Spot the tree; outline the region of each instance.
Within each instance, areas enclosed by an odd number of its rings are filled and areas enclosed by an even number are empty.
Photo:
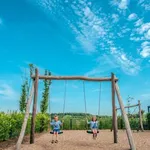
[[[35,69],[35,68],[34,64],[29,64],[30,74],[30,76],[32,76]]]
[[[44,83],[44,90],[42,94],[42,99],[40,107],[41,111],[41,113],[46,113],[48,108],[48,104],[49,94],[49,89],[51,82],[51,80],[46,80],[45,78]],[[45,74],[46,76],[50,76],[51,74],[51,72],[50,72],[46,70],[45,69]]]
[[[29,89],[30,87],[29,83],[30,85],[31,78],[25,75],[24,79],[22,80],[24,80],[22,85],[21,88],[21,94],[19,102],[19,106],[20,112],[23,112],[21,113],[25,112],[26,108],[26,102],[28,98],[29,94]],[[29,64],[30,76],[34,75],[33,74],[33,72],[35,68],[33,64]]]
[[[28,84],[28,80],[25,80],[22,86],[21,95],[19,103],[19,106],[20,112],[23,112],[21,113],[25,112],[26,108],[27,92]]]
[[[27,91],[27,95],[29,98],[29,93],[31,81],[32,80],[31,77],[33,74],[35,70],[35,65],[33,64],[29,64],[29,66],[30,76],[28,80],[29,82],[28,81]]]

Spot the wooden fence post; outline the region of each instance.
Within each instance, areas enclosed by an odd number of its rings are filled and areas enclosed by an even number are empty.
[[[144,132],[143,123],[142,119],[141,106],[140,100],[138,101],[139,107],[139,119],[141,131]]]
[[[114,138],[114,143],[118,143],[117,136],[117,121],[116,116],[117,118],[116,113],[115,98],[115,77],[113,73],[112,73],[111,77],[112,81],[111,80],[112,84],[112,115],[113,113],[112,118],[112,126]]]
[[[131,130],[131,129],[127,115],[124,107],[122,99],[120,93],[118,84],[116,82],[115,87],[118,99],[122,113],[124,119],[126,130],[129,143],[131,150],[136,150],[136,148],[135,144]]]
[[[34,83],[33,81],[32,85],[29,98],[27,101],[26,110],[24,118],[24,122],[23,122],[21,131],[16,145],[16,150],[20,150],[23,139],[25,132],[28,120],[29,117],[30,107],[31,104],[34,91]]]
[[[33,108],[31,122],[31,127],[30,140],[30,144],[33,144],[34,142],[35,127],[36,112],[37,108],[37,104],[38,90],[38,81],[39,79],[38,70],[36,67],[35,72],[35,78],[34,91],[34,95]]]

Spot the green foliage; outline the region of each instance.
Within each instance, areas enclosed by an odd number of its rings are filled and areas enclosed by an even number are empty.
[[[29,64],[30,74],[30,76],[32,76],[35,69],[35,68],[34,64]]]
[[[149,114],[148,112],[147,117],[148,128],[150,131],[150,112]]]
[[[44,80],[44,90],[42,94],[42,99],[40,107],[41,111],[41,113],[46,113],[48,108],[48,103],[49,93],[49,89],[51,82],[50,80]],[[50,76],[51,74],[49,71],[45,70],[45,74],[46,76]]]
[[[20,112],[25,112],[26,108],[27,92],[28,86],[28,81],[27,80],[23,83],[21,91],[21,95],[19,103],[19,106]]]
[[[68,130],[66,129],[70,129],[70,125],[71,115],[66,115],[61,119],[63,123],[63,129]]]
[[[124,121],[122,116],[118,116],[118,129],[124,129],[125,127]]]
[[[0,140],[5,140],[9,139],[9,134],[10,126],[10,122],[9,119],[10,121],[10,116],[8,116],[4,113],[0,113]]]
[[[99,124],[99,128],[102,129],[111,129],[112,127],[112,117],[103,117],[99,119],[98,118]]]
[[[49,126],[50,121],[49,116],[50,115],[39,113],[38,113],[36,117],[36,123],[35,132],[40,132],[47,131]]]
[[[0,112],[0,141],[3,141],[11,138],[18,137],[20,133],[22,125],[24,118],[24,114],[22,113],[13,112],[8,113]],[[47,131],[49,126],[49,116],[46,114],[37,114],[36,119],[36,127],[35,125],[36,132],[38,132]],[[29,134],[30,133],[31,123],[31,115],[28,120],[26,129],[25,134]]]
[[[0,112],[0,141],[2,140],[6,140],[10,138],[18,137],[21,130],[21,127],[24,119],[24,115],[23,113],[11,112],[8,113]],[[65,113],[68,115],[63,116],[63,114],[56,114],[59,116],[59,120],[63,121],[64,122],[63,129],[68,130],[72,129],[73,130],[84,130],[88,129],[87,126],[85,115],[86,114],[80,113]],[[49,119],[49,114],[38,113],[36,116],[36,121],[35,132],[39,133],[45,131],[47,131],[49,127],[50,117]],[[108,116],[104,116],[98,117],[97,115],[97,119],[100,123],[99,129],[111,129],[112,125],[112,117]],[[129,119],[132,130],[136,130],[138,126],[139,128],[139,119],[133,117]],[[118,116],[118,129],[124,129],[125,127],[124,122],[122,116]],[[27,126],[25,134],[29,134],[30,132],[31,124],[30,126],[31,120],[31,116],[30,116],[27,123]],[[145,123],[148,123],[150,130],[150,113],[146,115],[147,119]],[[89,121],[91,120],[91,116],[93,115],[88,114],[87,117]]]

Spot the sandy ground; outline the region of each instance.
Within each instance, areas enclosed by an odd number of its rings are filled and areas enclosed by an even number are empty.
[[[37,135],[36,134],[35,144],[30,145],[29,143],[29,139],[25,138],[24,142],[23,142],[21,150],[101,150],[129,150],[130,147],[129,146],[126,134],[126,131],[119,131],[118,134],[118,144],[113,144],[113,133],[108,130],[101,130],[96,140],[93,140],[92,135],[90,134],[88,134],[84,131],[64,131],[64,134],[60,135],[59,136],[59,142],[56,144],[51,144],[51,135],[48,133]],[[136,146],[138,150],[150,150],[150,131],[147,131],[143,132],[134,132],[133,135],[135,140]],[[8,148],[3,148],[3,150],[12,150],[14,149],[14,145],[12,144],[6,147]]]

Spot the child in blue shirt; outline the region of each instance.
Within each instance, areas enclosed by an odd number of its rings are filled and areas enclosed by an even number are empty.
[[[54,116],[54,120],[49,124],[53,127],[53,134],[52,139],[52,143],[54,143],[54,139],[53,141],[54,137],[55,134],[56,136],[55,144],[56,143],[58,143],[57,136],[58,138],[58,134],[60,131],[60,127],[62,124],[60,120],[59,122],[58,116]]]
[[[95,139],[97,137],[97,133],[99,126],[99,124],[97,120],[96,116],[93,116],[91,121],[89,123],[87,119],[87,124],[90,124],[90,128],[93,133],[93,138]]]

